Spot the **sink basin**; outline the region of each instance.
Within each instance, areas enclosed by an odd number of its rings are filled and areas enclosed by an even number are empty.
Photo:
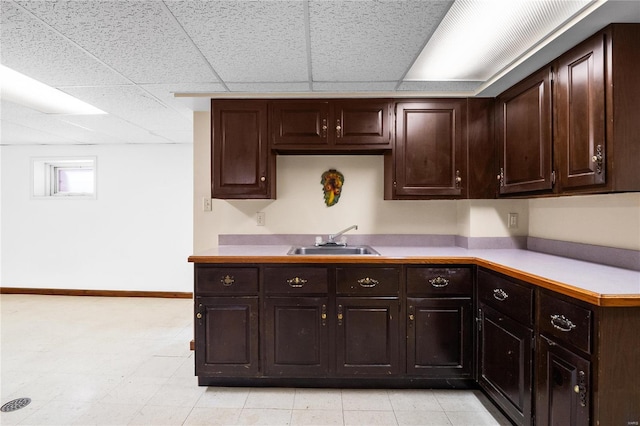
[[[314,246],[292,247],[287,254],[290,255],[372,255],[379,256],[379,253],[369,246],[361,245],[353,246],[327,245],[325,246]]]

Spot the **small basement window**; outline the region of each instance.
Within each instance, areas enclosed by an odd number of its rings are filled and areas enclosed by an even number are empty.
[[[85,157],[83,158],[60,158],[32,159],[33,183],[33,191],[32,196],[38,198],[45,197],[61,198],[65,197],[94,199],[96,195],[96,157]]]

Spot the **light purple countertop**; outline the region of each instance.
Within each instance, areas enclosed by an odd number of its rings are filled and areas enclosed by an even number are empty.
[[[511,249],[468,249],[457,247],[418,247],[372,246],[381,256],[340,256],[336,262],[346,257],[359,259],[359,263],[367,263],[367,259],[379,261],[384,260],[406,260],[410,263],[418,258],[423,258],[434,264],[441,257],[445,263],[446,258],[468,258],[471,262],[477,259],[482,267],[488,263],[496,265],[499,272],[501,267],[520,273],[534,281],[539,279],[574,288],[578,291],[594,293],[598,297],[616,298],[625,297],[633,300],[621,304],[627,306],[640,306],[640,272],[525,250]],[[219,262],[227,258],[243,257],[243,262],[253,262],[257,263],[277,260],[284,263],[295,258],[298,264],[304,258],[311,260],[317,256],[292,256],[286,255],[291,246],[277,245],[230,245],[216,247],[190,257],[190,261],[195,263],[206,262],[207,258],[215,259]]]

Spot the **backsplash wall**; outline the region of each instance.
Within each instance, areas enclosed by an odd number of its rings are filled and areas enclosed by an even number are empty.
[[[194,252],[218,245],[218,234],[324,234],[334,232],[353,224],[359,224],[358,234],[451,234],[469,238],[504,237],[521,237],[528,236],[635,250],[640,250],[640,193],[534,199],[394,201],[383,201],[383,156],[279,156],[277,168],[277,200],[213,200],[213,212],[202,212],[202,198],[210,196],[210,121],[208,112],[195,112],[194,117]],[[320,174],[332,166],[345,174],[345,185],[342,197],[337,205],[329,208],[324,205],[320,180]],[[517,229],[507,228],[507,214],[511,212],[519,213],[519,225]],[[266,213],[266,226],[256,226],[256,214],[259,210]]]

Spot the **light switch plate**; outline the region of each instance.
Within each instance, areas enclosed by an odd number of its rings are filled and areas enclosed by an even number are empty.
[[[508,216],[508,228],[518,228],[518,214],[516,213],[509,213]]]
[[[204,197],[203,200],[203,211],[208,212],[212,211],[212,202],[211,198]]]
[[[256,216],[257,226],[264,226],[265,224],[266,217],[264,212],[257,212]]]

